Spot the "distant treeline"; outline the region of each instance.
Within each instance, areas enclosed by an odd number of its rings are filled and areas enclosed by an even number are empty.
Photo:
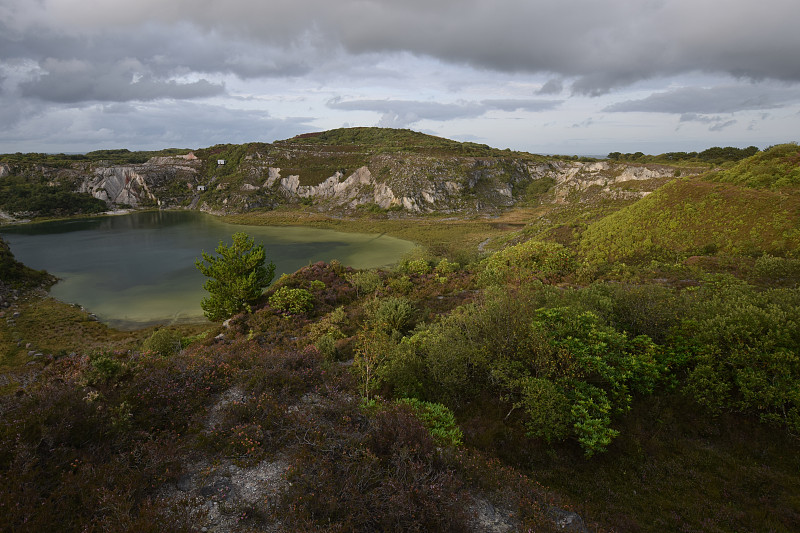
[[[12,164],[32,163],[46,165],[52,167],[67,167],[76,162],[88,162],[107,161],[112,164],[141,164],[156,156],[163,156],[182,155],[188,153],[189,149],[170,148],[158,151],[131,151],[127,149],[118,149],[98,150],[82,154],[65,154],[25,153],[6,154],[0,155],[0,162],[6,162]]]
[[[626,161],[648,163],[664,163],[691,162],[715,164],[720,164],[728,162],[735,162],[752,156],[760,151],[756,146],[751,146],[746,148],[726,147],[713,147],[701,152],[670,152],[658,155],[646,155],[641,152],[630,153],[612,152],[607,155],[608,159],[619,161]]]

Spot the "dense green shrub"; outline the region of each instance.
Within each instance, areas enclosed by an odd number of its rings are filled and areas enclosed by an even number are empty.
[[[165,356],[173,355],[181,350],[181,336],[175,332],[165,328],[162,328],[157,330],[147,339],[142,343],[142,350],[156,353]]]
[[[397,403],[409,406],[427,429],[430,433],[435,442],[441,445],[456,446],[460,446],[463,441],[463,434],[457,425],[452,411],[442,404],[422,401],[415,398],[401,398]]]
[[[782,424],[795,434],[800,434],[800,337],[797,333],[800,329],[800,289],[771,289],[761,291],[752,286],[729,277],[712,278],[697,294],[697,302],[680,328],[679,335],[689,340],[695,354],[686,389],[696,400],[714,410],[732,410],[757,414],[764,421]]]
[[[442,258],[437,264],[435,268],[435,272],[441,275],[447,276],[448,275],[458,271],[461,268],[458,262],[449,261],[447,258]]]
[[[764,254],[756,260],[753,268],[751,272],[751,277],[756,281],[767,284],[776,285],[794,286],[800,283],[800,259],[777,257],[768,254]]]
[[[552,439],[563,438],[565,427],[563,421],[567,420],[587,456],[602,451],[619,432],[610,428],[612,415],[625,413],[630,408],[634,394],[650,394],[659,381],[660,373],[656,345],[646,336],[631,338],[607,326],[603,326],[594,314],[586,312],[580,313],[568,308],[554,308],[537,310],[531,324],[530,355],[525,359],[511,362],[508,369],[499,369],[512,388],[521,386],[522,397],[515,405],[524,408],[530,419],[526,424],[531,435]],[[537,422],[543,418],[554,432],[548,435]],[[552,385],[531,381],[531,377],[550,380]]]
[[[368,322],[371,327],[392,335],[403,335],[409,331],[414,325],[416,314],[416,310],[410,301],[404,297],[389,296],[385,298],[377,298],[369,301],[365,306],[366,313]]]
[[[345,322],[347,317],[343,307],[340,306],[310,325],[308,332],[309,339],[325,358],[330,360],[338,358],[338,350],[336,346],[336,341],[345,338],[342,328],[345,326]]]
[[[85,374],[87,384],[115,383],[129,372],[130,368],[128,364],[112,353],[107,351],[92,352],[89,356],[89,367]]]
[[[575,291],[573,295],[565,295],[565,299],[569,300],[571,305],[585,308],[598,314],[612,326],[633,336],[646,335],[659,344],[663,344],[672,331],[680,322],[687,311],[687,302],[677,290],[654,284],[628,284],[595,282],[588,287]]]
[[[347,316],[344,307],[340,306],[335,309],[312,324],[309,328],[308,334],[311,340],[315,341],[321,337],[325,336],[329,336],[336,340],[346,337],[341,328],[345,326]]]
[[[536,308],[554,297],[550,290],[542,286],[530,289],[524,296],[497,293],[481,303],[463,306],[438,323],[418,331],[405,342],[392,344],[387,334],[374,350],[372,376],[376,384],[387,384],[396,391],[413,392],[414,396],[458,406],[491,394],[503,397],[525,413],[523,422],[530,436],[550,440],[574,437],[589,455],[603,451],[618,432],[611,428],[612,419],[629,410],[635,394],[649,394],[660,381],[665,366],[658,347],[646,336],[630,337],[605,324],[594,314],[572,308]]]
[[[530,240],[523,243],[509,247],[492,255],[483,261],[480,267],[479,281],[484,285],[515,284],[537,280],[552,282],[559,281],[576,269],[572,252],[558,243]]]
[[[314,297],[308,290],[304,289],[284,287],[284,286],[275,291],[269,298],[269,304],[275,309],[284,313],[291,314],[299,314],[306,313],[312,310],[314,306]]]
[[[403,274],[389,279],[387,285],[390,290],[395,293],[407,295],[412,293],[415,288],[415,284],[407,274]]]
[[[425,259],[419,258],[405,261],[400,264],[398,268],[399,271],[405,273],[419,276],[429,274],[432,270],[430,263]]]
[[[365,270],[349,273],[346,277],[347,281],[354,287],[356,288],[358,295],[364,295],[373,293],[382,286],[382,281],[380,276],[375,270]]]

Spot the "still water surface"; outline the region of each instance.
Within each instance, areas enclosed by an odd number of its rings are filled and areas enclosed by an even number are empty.
[[[312,262],[337,259],[344,264],[359,268],[373,268],[393,264],[414,247],[413,243],[383,235],[346,233],[302,227],[246,226],[227,224],[212,216],[196,212],[144,212],[117,216],[2,227],[0,231],[18,260],[35,269],[44,269],[61,279],[51,290],[52,295],[62,301],[79,304],[97,315],[100,320],[116,327],[129,329],[155,323],[191,322],[203,320],[199,301],[208,294],[201,288],[205,279],[193,265],[203,251],[213,253],[221,239],[230,245],[232,233],[245,231],[265,247],[267,258],[276,264],[276,279],[283,273],[290,273]]]

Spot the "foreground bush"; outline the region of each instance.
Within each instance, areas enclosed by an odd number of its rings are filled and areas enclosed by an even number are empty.
[[[312,310],[314,306],[314,297],[307,289],[291,288],[285,286],[279,288],[269,299],[269,304],[275,309],[281,312],[294,315],[306,313]]]
[[[762,421],[783,425],[795,434],[800,434],[800,306],[800,289],[773,289],[761,291],[752,286],[728,277],[716,277],[697,293],[698,300],[679,332],[691,345],[694,354],[686,391],[702,404],[716,411],[729,410],[757,414]]]

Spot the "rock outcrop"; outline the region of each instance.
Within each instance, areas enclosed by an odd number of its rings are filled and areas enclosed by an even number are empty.
[[[77,162],[68,167],[32,166],[26,171],[33,177],[44,178],[52,185],[61,183],[102,200],[110,207],[129,206],[135,208],[152,206],[197,209],[218,213],[246,211],[255,208],[272,208],[285,203],[313,204],[319,209],[348,210],[367,205],[413,212],[481,212],[509,207],[526,197],[526,189],[537,180],[545,180],[540,188],[548,193],[541,200],[558,203],[587,201],[591,198],[634,199],[644,196],[653,188],[619,185],[631,182],[651,182],[673,177],[677,170],[669,166],[628,164],[608,161],[583,162],[546,158],[524,154],[469,156],[452,153],[435,154],[406,151],[389,153],[357,147],[285,146],[278,143],[272,145],[261,145],[247,154],[240,146],[238,159],[220,165],[220,152],[210,149],[179,156],[158,156],[139,164],[112,165],[106,162]],[[18,172],[13,165],[1,163],[0,177]]]
[[[186,159],[184,155],[174,157],[156,157],[141,165],[128,165],[98,166],[81,180],[78,189],[106,202],[109,206],[126,205],[133,207],[140,207],[144,205],[162,205],[162,201],[157,194],[175,183],[183,181],[187,192],[194,191],[201,162],[196,159]]]

